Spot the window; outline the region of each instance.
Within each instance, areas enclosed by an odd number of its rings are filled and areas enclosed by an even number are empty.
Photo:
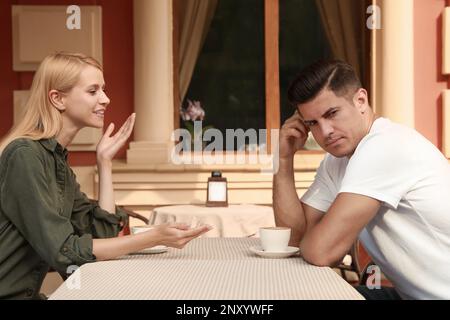
[[[183,101],[183,105],[187,105],[187,99],[200,101],[206,114],[203,126],[212,126],[225,134],[225,129],[241,128],[245,130],[252,128],[257,129],[265,129],[265,104],[264,93],[265,89],[264,72],[264,3],[260,0],[221,0],[218,4],[210,27],[196,64],[189,87]]]
[[[319,12],[315,1],[295,0],[282,0],[279,2],[280,8],[280,59],[280,93],[281,124],[293,114],[293,107],[288,104],[286,93],[289,85],[300,69],[315,61],[320,58],[332,58],[331,49],[321,22]]]
[[[186,47],[194,43],[196,34],[198,44],[195,59],[191,59],[192,72],[186,78],[186,72],[175,75],[175,91],[178,91],[177,81],[185,85],[176,96],[176,109],[187,106],[188,100],[200,101],[206,113],[203,126],[212,126],[222,132],[225,138],[225,129],[276,129],[295,111],[287,102],[286,93],[290,82],[301,68],[318,59],[333,57],[342,59],[358,66],[363,82],[368,79],[369,59],[362,59],[367,53],[367,42],[365,28],[365,6],[370,0],[234,0],[174,0],[175,29],[174,34],[175,66],[181,70],[185,65]],[[186,127],[176,111],[174,122],[176,127]],[[234,150],[242,150],[242,146],[235,146]],[[342,38],[336,37],[336,31]]]

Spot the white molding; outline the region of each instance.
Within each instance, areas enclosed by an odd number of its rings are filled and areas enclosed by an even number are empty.
[[[445,76],[450,74],[450,7],[446,7],[444,10],[443,15],[443,28],[442,32],[443,40],[443,55],[442,72]]]
[[[376,45],[372,53],[375,60],[375,64],[372,69],[376,71],[375,86],[375,97],[377,113],[394,121],[408,126],[414,128],[415,124],[414,99],[414,23],[413,19],[414,15],[414,1],[408,0],[377,0],[376,4],[380,6],[382,17],[382,29],[376,31]]]
[[[77,181],[80,185],[80,188],[82,192],[86,194],[88,198],[94,198],[94,196],[96,192],[94,192],[95,182],[94,184],[94,179],[96,172],[96,166],[73,166],[75,167],[71,167],[71,168],[76,176]]]
[[[23,117],[24,108],[29,96],[29,90],[16,90],[14,91],[13,92],[13,125],[17,124],[18,120]]]
[[[182,204],[200,204],[205,203],[206,197],[207,178],[211,175],[207,173],[194,174],[186,172],[141,173],[117,173],[113,174],[113,182],[116,204],[120,205],[144,207],[148,206]],[[224,172],[223,176],[227,178],[228,186],[228,202],[231,204],[250,203],[255,204],[272,204],[272,177],[256,173],[246,172]],[[313,181],[315,174],[314,170],[309,172],[296,172],[295,177],[297,191],[300,197],[307,190]],[[94,190],[98,190],[98,175],[96,175]]]
[[[66,25],[67,18],[71,15],[66,13],[67,6],[49,6],[41,5],[37,6],[13,5],[12,10],[13,56],[13,71],[35,71],[46,55],[57,51],[80,52],[93,57],[102,63],[102,11],[100,6],[79,6],[81,11],[81,30],[69,30]]]
[[[117,204],[143,209],[159,205],[188,204],[200,204],[206,201],[206,192],[207,180],[213,170],[221,170],[228,183],[229,197],[229,204],[249,203],[258,204],[272,204],[272,175],[261,174],[261,165],[184,165],[162,164],[130,164],[123,161],[113,161],[113,185]],[[317,169],[325,153],[310,153],[306,154],[298,153],[294,159],[295,179],[297,192],[300,197],[309,187],[313,181]],[[94,190],[98,190],[99,175],[96,173]]]
[[[173,117],[174,113],[173,86],[173,55],[172,32],[173,28],[172,15],[172,0],[134,0],[133,4],[134,16],[134,91],[134,110],[137,114],[134,132],[134,142],[147,142],[166,145],[165,149],[170,149],[173,144],[170,139],[174,125]],[[153,160],[168,162],[168,158],[164,155],[160,155]],[[139,162],[140,151],[136,151],[139,156],[130,158],[131,162]],[[149,152],[153,152],[150,147]]]
[[[444,90],[443,95],[443,122],[442,126],[443,126],[443,134],[442,138],[443,144],[443,152],[446,157],[450,159],[450,90]]]
[[[79,131],[72,142],[67,148],[70,151],[95,151],[98,143],[102,136],[102,129],[99,129],[87,127]]]

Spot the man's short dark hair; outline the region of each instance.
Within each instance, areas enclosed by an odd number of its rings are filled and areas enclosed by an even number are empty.
[[[354,69],[350,64],[337,60],[319,60],[300,71],[289,87],[288,92],[288,100],[294,107],[312,100],[325,88],[331,90],[339,97],[346,96],[353,93],[358,89],[362,87],[361,83]]]

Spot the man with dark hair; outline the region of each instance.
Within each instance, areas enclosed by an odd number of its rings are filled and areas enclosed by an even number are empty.
[[[292,227],[290,245],[299,246],[303,257],[309,263],[320,266],[333,266],[339,264],[358,237],[374,261],[396,288],[358,289],[366,298],[403,299],[450,299],[450,200],[450,166],[447,160],[435,146],[414,130],[375,115],[369,105],[367,93],[350,65],[339,61],[320,61],[304,69],[293,82],[288,91],[289,100],[296,109],[295,114],[285,122],[280,131],[279,171],[274,177],[273,202],[277,226]],[[293,165],[294,154],[304,146],[309,132],[327,153],[320,165],[313,183],[304,195],[299,200],[295,187]]]

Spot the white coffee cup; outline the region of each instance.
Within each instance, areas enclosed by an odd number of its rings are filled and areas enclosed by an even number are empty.
[[[286,227],[264,227],[259,229],[259,232],[261,244],[263,250],[269,252],[283,252],[287,251],[291,233],[291,229]]]
[[[134,226],[130,227],[131,234],[135,235],[144,232],[148,231],[154,228],[156,226],[152,225],[140,225],[138,226]],[[138,252],[140,253],[161,253],[167,251],[167,246],[163,245],[155,245],[157,246],[149,247]]]

